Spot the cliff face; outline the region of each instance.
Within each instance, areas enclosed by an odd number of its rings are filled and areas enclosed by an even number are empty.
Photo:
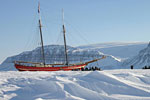
[[[140,51],[139,54],[125,61],[124,60],[123,66],[129,66],[133,65],[135,69],[136,68],[141,68],[145,66],[150,66],[150,44],[149,42],[148,46]]]

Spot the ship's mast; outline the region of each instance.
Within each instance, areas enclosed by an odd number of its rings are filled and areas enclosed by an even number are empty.
[[[63,30],[64,42],[65,54],[65,58],[66,62],[65,65],[68,65],[68,56],[67,52],[66,39],[65,32],[67,31],[65,31],[64,18],[64,10],[62,8],[62,16],[63,26],[62,24]]]
[[[39,20],[39,24],[40,36],[41,41],[42,53],[43,63],[45,66],[45,61],[44,48],[43,42],[42,29],[41,19],[40,12],[40,3],[38,4],[38,8]]]

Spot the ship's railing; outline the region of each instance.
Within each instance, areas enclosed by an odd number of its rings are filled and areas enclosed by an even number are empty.
[[[43,63],[35,62],[31,62],[19,61],[14,61],[15,64],[27,63],[30,64],[38,64],[43,65]],[[60,64],[45,64],[48,65],[65,65],[62,63],[58,63]]]
[[[52,64],[45,64],[45,65],[42,63],[35,62],[31,62],[19,61],[14,61],[15,64],[33,64],[33,65],[41,67],[41,66],[50,67],[57,65],[66,65],[64,63]],[[68,64],[70,65],[74,65],[85,64],[82,62],[74,64]]]
[[[19,64],[24,65],[28,64],[30,66],[43,67],[41,66],[46,67],[50,67],[57,66],[66,65],[63,63],[49,64],[45,64],[45,65],[42,63],[36,62],[32,62],[18,61],[14,61],[15,64]],[[74,63],[68,65],[75,65],[86,64],[87,66],[87,64],[95,62],[102,59],[106,58],[106,56],[102,56],[101,58],[96,59],[84,62]]]

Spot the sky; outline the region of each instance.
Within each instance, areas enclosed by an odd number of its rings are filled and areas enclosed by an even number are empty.
[[[83,45],[99,43],[108,42],[130,42],[135,41],[148,42],[150,35],[150,0],[41,0],[40,3],[42,24],[43,36],[45,45],[56,44],[62,43],[62,7],[64,10],[64,18],[66,30],[67,42],[68,45],[76,46]],[[1,48],[0,57],[0,63],[4,61],[7,57],[11,56],[16,55],[24,51],[35,49],[39,44],[38,18],[37,8],[39,0],[0,0],[0,50]]]

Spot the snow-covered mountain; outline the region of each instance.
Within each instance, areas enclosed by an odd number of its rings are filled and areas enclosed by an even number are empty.
[[[14,61],[18,61],[35,62],[42,62],[41,51],[41,47],[39,47],[31,51],[24,52],[20,54],[15,56],[9,57],[1,64],[1,66],[0,70],[15,70],[13,63]],[[67,49],[68,47],[68,53],[69,63],[73,63],[82,61],[82,62],[91,60],[95,58],[99,58],[103,56],[104,54],[98,51],[92,50],[83,50],[82,48],[82,50],[78,48],[68,46]],[[44,47],[45,53],[46,64],[47,63],[51,63],[64,62],[65,58],[64,51],[64,47],[61,45],[49,45]],[[108,57],[110,56],[108,55],[107,55]],[[112,58],[112,59],[116,60],[113,58]]]
[[[126,67],[121,67],[122,64],[121,63],[126,59],[136,55],[142,49],[146,47],[147,43],[140,42],[126,43],[117,43],[113,42],[115,43],[106,43],[96,44],[84,46],[74,47],[68,46],[68,54],[70,63],[75,63],[75,62],[91,60],[91,59],[100,57],[103,55],[107,56],[106,59],[104,59],[94,63],[88,65],[87,67],[93,66],[97,66],[103,69],[113,69],[128,68]],[[31,51],[27,51],[22,53],[15,56],[9,57],[0,65],[0,70],[15,70],[14,66],[12,62],[17,60],[22,61],[43,62],[42,61],[41,52],[41,48],[39,47]],[[64,54],[64,47],[61,45],[49,45],[44,47],[45,49],[46,63],[51,63],[64,62],[65,57]]]
[[[88,45],[82,46],[77,47],[81,49],[82,49],[86,50],[84,49],[93,50],[97,50],[103,52],[105,54],[112,55],[118,58],[125,59],[132,57],[138,54],[138,52],[147,46],[147,42],[109,42],[107,43],[103,43]]]
[[[126,60],[125,62],[124,60],[123,66],[129,66],[133,65],[135,69],[136,68],[141,68],[145,66],[150,66],[150,44],[149,42],[148,46],[140,51],[139,54],[131,58]]]

